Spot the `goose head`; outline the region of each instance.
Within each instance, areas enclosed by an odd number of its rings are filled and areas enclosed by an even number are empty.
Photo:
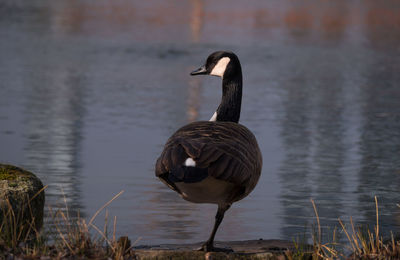
[[[211,75],[219,77],[224,78],[228,76],[241,75],[241,68],[240,63],[238,57],[234,53],[227,51],[218,51],[209,55],[205,64],[198,69],[191,72],[190,75]]]
[[[221,102],[216,111],[210,120],[211,121],[225,121],[238,122],[240,116],[242,93],[242,75],[241,66],[238,58],[234,53],[226,51],[218,51],[211,54],[204,65],[190,74],[193,75],[213,75],[222,78],[222,97]]]

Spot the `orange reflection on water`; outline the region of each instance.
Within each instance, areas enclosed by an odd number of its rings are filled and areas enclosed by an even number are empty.
[[[286,12],[284,17],[285,25],[289,28],[293,30],[299,30],[307,31],[311,29],[313,25],[313,18],[314,18],[308,10],[304,9],[291,9]]]
[[[193,42],[198,42],[201,37],[201,31],[203,27],[204,19],[204,1],[202,0],[192,0],[191,2],[192,6],[191,21],[190,20],[191,35]]]
[[[394,9],[377,7],[371,6],[368,10],[365,16],[365,29],[367,38],[374,48],[384,49],[391,48],[400,48],[400,8]]]
[[[303,37],[310,34],[327,39],[342,39],[345,32],[349,30],[357,30],[362,36],[364,32],[369,40],[380,42],[389,40],[399,42],[400,28],[400,6],[393,0],[360,2],[356,3],[345,1],[326,2],[322,1],[311,3],[307,1],[270,1],[252,0],[245,4],[238,0],[222,0],[217,2],[208,0],[174,1],[165,2],[160,0],[151,2],[133,1],[98,1],[89,3],[83,1],[73,0],[65,3],[51,2],[50,11],[46,15],[50,13],[55,33],[83,33],[89,35],[101,35],[114,36],[122,33],[140,41],[190,41],[194,42],[207,41],[217,38],[223,39],[228,42],[239,33],[240,39],[258,41],[268,39],[268,30],[276,29],[285,37]]]

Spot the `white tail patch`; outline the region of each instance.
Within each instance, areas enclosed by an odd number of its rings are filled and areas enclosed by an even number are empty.
[[[214,67],[210,74],[211,75],[222,77],[223,77],[225,71],[227,66],[230,61],[230,58],[226,57],[225,57],[221,59],[220,59],[216,65]]]
[[[216,121],[217,119],[217,112],[215,112],[209,121]]]
[[[189,158],[191,157],[187,158],[184,164],[185,166],[190,167],[194,167],[196,166],[196,162],[191,158]]]

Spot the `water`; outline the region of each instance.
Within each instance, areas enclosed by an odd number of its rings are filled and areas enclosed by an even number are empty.
[[[382,233],[400,231],[399,189],[400,182],[400,5],[395,1],[341,1],[331,2],[285,1],[200,1],[83,1],[3,1],[0,5],[0,161],[21,166],[36,173],[48,187],[46,191],[46,206],[55,209],[64,207],[64,198],[70,208],[70,214],[89,218],[118,192],[125,192],[107,207],[110,217],[117,216],[117,235],[128,235],[133,239],[141,237],[141,244],[193,242],[204,241],[211,230],[216,209],[214,205],[197,205],[184,201],[154,177],[154,164],[167,138],[179,127],[190,121],[209,119],[217,108],[221,93],[220,80],[213,77],[190,77],[189,72],[202,64],[210,52],[217,50],[231,50],[237,53],[242,62],[244,77],[244,92],[241,122],[255,133],[263,154],[264,164],[261,178],[255,190],[247,198],[235,204],[228,212],[217,235],[217,240],[237,240],[267,238],[289,239],[310,232],[315,220],[310,198],[315,201],[324,230],[328,233],[337,223],[338,218],[348,221],[351,215],[356,223],[373,225],[375,221],[374,195],[378,197]],[[95,222],[101,228],[104,221],[104,211]]]

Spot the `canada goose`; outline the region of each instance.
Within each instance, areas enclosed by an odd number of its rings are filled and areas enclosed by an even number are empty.
[[[223,219],[225,211],[229,209],[233,202],[240,200],[248,195],[253,190],[257,183],[261,172],[262,164],[262,156],[255,137],[246,127],[238,123],[240,115],[242,92],[242,77],[241,66],[238,58],[233,52],[220,51],[212,53],[208,58],[205,65],[192,72],[191,75],[214,75],[222,78],[222,87],[223,93],[221,102],[210,121],[200,121],[187,124],[175,132],[168,140],[161,155],[156,162],[155,174],[170,188],[177,192],[187,201],[198,203],[213,203],[218,205],[214,227],[209,238],[200,249],[207,251],[226,251],[223,249],[214,247],[214,238],[217,230]]]

